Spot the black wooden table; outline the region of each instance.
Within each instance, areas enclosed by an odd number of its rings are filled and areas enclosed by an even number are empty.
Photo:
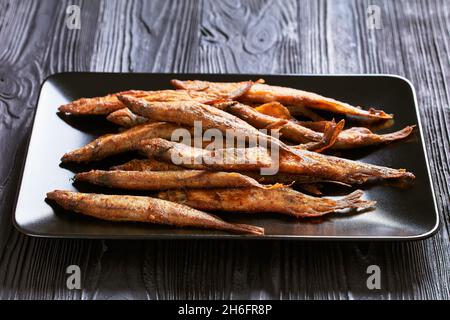
[[[423,299],[450,299],[449,181],[450,149],[450,1],[382,1],[378,0],[348,1],[207,1],[32,1],[0,0],[0,297],[6,299],[168,299],[172,298],[337,299]],[[19,233],[12,226],[11,217],[27,140],[40,84],[50,74],[63,71],[269,73],[391,73],[408,77],[416,87],[442,227],[438,234],[424,241],[403,243],[376,242],[366,243],[336,242],[245,241],[132,241],[66,240],[30,238]],[[67,290],[65,268],[73,264],[81,266],[82,290]],[[381,290],[368,290],[366,268],[373,263],[381,267]],[[66,10],[71,3],[80,6],[80,30],[75,20],[67,20]]]

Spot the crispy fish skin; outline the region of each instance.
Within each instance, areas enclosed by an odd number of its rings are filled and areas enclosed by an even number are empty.
[[[288,119],[288,120],[292,118],[292,115],[297,116],[304,117],[308,118],[313,121],[320,121],[325,120],[312,110],[306,107],[296,106],[298,107],[283,106],[280,102],[273,101],[259,105],[255,104],[250,106],[259,112],[277,118]]]
[[[264,229],[259,227],[249,225],[228,223],[214,216],[187,206],[155,198],[138,196],[90,194],[67,191],[56,190],[47,194],[47,198],[54,201],[65,209],[104,220],[113,221],[132,221],[175,226],[180,227],[190,227],[206,229],[213,229],[235,233],[259,235],[264,234]]]
[[[338,200],[323,198],[312,197],[288,188],[265,189],[253,188],[244,188],[240,189],[180,190],[174,190],[157,193],[159,198],[187,205],[200,210],[241,212],[250,213],[276,213],[289,215],[298,218],[316,217],[346,209],[364,210],[374,206],[376,202],[361,199],[363,192],[358,190]]]
[[[118,110],[111,113],[107,116],[107,120],[120,126],[126,128],[130,128],[132,127],[150,122],[151,121],[147,118],[139,116],[133,113],[127,108],[123,108]]]
[[[278,139],[263,133],[239,118],[218,108],[193,101],[157,102],[151,102],[133,97],[128,95],[119,95],[118,98],[133,112],[139,115],[156,120],[161,121],[173,122],[193,127],[197,122],[201,122],[203,128],[208,129],[215,129],[219,130],[223,133],[247,139],[251,137],[255,137],[259,145],[263,144],[271,148],[273,144],[296,157],[300,157],[296,149],[289,147]]]
[[[235,100],[240,98],[248,92],[255,82],[252,81],[244,81],[246,82],[241,82],[237,85],[231,90],[226,92],[222,91],[217,91],[210,93],[216,97],[216,101],[211,101],[214,102],[224,100]],[[174,79],[171,80],[171,84],[178,89],[190,91],[196,91],[205,92],[210,88],[206,82],[202,82],[203,85],[198,86],[194,89],[188,85],[189,88],[185,88],[184,85],[185,81],[182,81]]]
[[[297,187],[309,193],[316,195],[320,195],[322,194],[317,183],[327,182],[328,183],[338,183],[333,181],[321,181],[311,177],[285,173],[278,173],[274,175],[262,175],[257,172],[247,171],[240,171],[238,173],[252,178],[261,184],[272,185],[280,184],[287,185],[296,184]],[[155,159],[134,159],[124,164],[112,167],[111,170],[136,171],[178,171],[187,170],[184,168],[170,163],[159,161]]]
[[[313,93],[296,89],[270,85],[259,83],[255,83],[251,87],[241,98],[242,102],[259,103],[266,103],[276,101],[292,107],[309,107],[313,109],[322,110],[340,114],[356,116],[366,119],[376,120],[391,119],[392,115],[387,114],[383,111],[374,109],[364,110],[346,103],[342,102]],[[238,86],[242,86],[242,83],[224,83],[195,80],[182,81],[179,80],[170,82],[177,88],[182,88],[186,90],[198,90],[198,88],[205,88],[201,91],[219,95],[223,95],[227,93],[235,90]]]
[[[294,142],[302,144],[307,144],[304,149],[311,150],[318,152],[322,151],[333,146],[344,126],[345,123],[343,119],[336,125],[334,121],[326,123],[328,126],[324,134],[311,130],[288,120],[284,121],[286,122],[281,123],[279,129],[282,136]],[[255,109],[243,104],[235,104],[227,107],[227,111],[245,121],[256,128],[263,129],[280,123],[280,119],[259,112]],[[284,107],[278,108],[271,108],[280,110],[281,115]],[[289,114],[286,109],[287,114]]]
[[[137,146],[137,150],[149,158],[154,158],[181,166],[189,169],[206,170],[233,171],[254,171],[270,166],[272,161],[266,149],[259,147],[237,149],[225,149],[211,150],[196,148],[180,143],[169,141],[159,138],[154,138],[141,141]],[[180,163],[173,163],[174,159],[180,160]]]
[[[185,170],[183,167],[172,164],[154,159],[133,159],[123,164],[112,167],[111,170],[134,171],[176,171]]]
[[[244,104],[235,104],[227,107],[227,111],[243,120],[257,129],[264,129],[277,123],[280,123],[280,118],[276,118],[262,113]],[[280,133],[289,139],[294,139],[298,143],[307,143],[313,141],[320,141],[322,138],[322,134],[298,125],[294,128],[295,124],[291,123],[288,118],[287,120],[284,116],[285,122],[281,123]]]
[[[109,156],[132,150],[135,148],[136,144],[145,139],[156,137],[170,138],[174,129],[180,128],[180,127],[171,123],[155,122],[134,127],[120,133],[101,136],[90,143],[80,148],[65,154],[62,158],[61,161],[65,163],[70,162],[75,162],[79,163],[95,161],[103,159]]]
[[[321,154],[301,149],[297,149],[301,156],[301,160],[291,154],[280,150],[278,162],[279,162],[279,173],[287,173],[311,179],[305,182],[333,181],[351,185],[358,184],[362,184],[374,180],[397,179],[406,184],[412,183],[416,177],[413,174],[403,169],[394,169],[336,157]],[[226,160],[219,163],[211,160],[215,151],[211,151],[192,147],[182,144],[155,138],[142,141],[139,145],[140,150],[150,158],[156,158],[171,163],[173,158],[185,159],[190,160],[185,162],[176,164],[192,169],[230,171],[257,171],[264,167],[268,167],[273,166],[272,159],[268,150],[261,148],[256,148],[254,153],[248,153],[248,162],[243,164],[242,162],[236,163],[235,158],[223,158]],[[223,149],[225,154],[234,154],[235,150],[229,149]],[[192,160],[197,158],[197,162]]]
[[[369,129],[361,127],[354,127],[346,130],[342,130],[345,123],[342,122],[335,128],[340,130],[331,130],[335,124],[329,121],[318,124],[325,126],[321,129],[329,133],[321,133],[305,127],[300,124],[293,121],[288,120],[280,127],[280,132],[282,136],[293,142],[301,144],[314,143],[305,149],[318,152],[326,148],[335,149],[350,149],[385,144],[409,137],[415,126],[408,126],[401,130],[393,133],[380,135],[372,133]],[[273,117],[269,115],[260,113],[257,108],[254,109],[243,104],[236,104],[228,106],[227,110],[231,113],[247,122],[258,129],[265,128],[280,121],[279,118]],[[287,117],[288,111],[281,105],[272,107],[272,110],[276,110],[280,114],[285,114],[284,117]]]
[[[124,108],[124,106],[117,98],[117,94],[110,94],[102,97],[88,98],[81,98],[59,107],[59,112],[71,114],[76,115],[103,115],[108,114],[117,110]],[[140,90],[130,90],[126,91],[120,92],[120,94],[126,94],[136,96],[141,96],[145,95],[145,92]]]
[[[398,131],[386,134],[375,134],[370,130],[366,128],[362,127],[354,127],[342,131],[337,138],[335,143],[332,147],[332,149],[349,149],[379,145],[386,144],[407,138],[414,131],[415,125],[411,126],[408,126]]]
[[[411,185],[416,177],[411,173],[403,169],[395,169],[387,167],[374,165],[365,163],[322,154],[305,150],[301,150],[303,157],[303,161],[300,161],[281,151],[280,154],[279,168],[280,172],[292,173],[315,177],[323,180],[334,181],[352,185],[357,184],[363,184],[372,181],[396,179],[404,185]]]
[[[102,97],[86,98],[82,98],[61,106],[59,108],[59,112],[75,115],[106,115],[120,109],[125,108],[125,106],[117,97],[124,94],[149,101],[185,101],[192,100],[207,103],[213,102],[221,98],[215,95],[212,95],[206,92],[197,91],[175,90],[144,91],[142,90],[130,90],[112,94]]]
[[[76,174],[75,181],[82,181],[113,188],[136,190],[164,190],[184,188],[228,188],[232,187],[236,188],[249,187],[264,187],[255,180],[247,176],[234,172],[216,172],[199,170],[167,171],[121,171],[117,170],[113,171],[94,170]]]
[[[195,121],[201,121],[203,128],[207,129],[211,128],[215,128],[222,131],[227,130],[231,130],[236,135],[240,134],[243,135],[248,133],[255,134],[256,129],[244,121],[226,112],[208,105],[195,101],[173,101],[169,102],[149,101],[139,99],[129,95],[119,95],[118,98],[133,112],[141,116],[160,121],[174,122],[186,125],[193,126]]]

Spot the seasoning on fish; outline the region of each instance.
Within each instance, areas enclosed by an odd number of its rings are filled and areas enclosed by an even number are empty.
[[[319,188],[321,186],[317,183],[327,182],[325,183],[335,183],[349,187],[349,185],[332,181],[322,181],[309,177],[300,175],[285,173],[277,173],[273,175],[262,175],[258,172],[246,171],[240,171],[238,173],[252,178],[261,184],[270,185],[280,184],[285,185],[291,185],[295,183],[296,187],[308,193],[316,195],[321,195],[322,193]],[[136,171],[179,171],[186,170],[184,167],[161,161],[154,159],[134,159],[124,164],[112,167],[111,170]]]
[[[342,131],[337,138],[336,141],[332,147],[332,149],[349,149],[386,144],[407,138],[414,131],[415,125],[412,125],[391,133],[383,134],[375,134],[367,128],[361,127],[353,127]]]
[[[291,88],[277,86],[273,86],[261,83],[254,83],[250,88],[239,100],[243,102],[256,103],[279,102],[284,105],[288,105],[292,108],[305,106],[313,109],[326,111],[340,114],[344,114],[348,116],[354,116],[369,120],[378,120],[391,119],[392,115],[388,114],[381,110],[377,110],[373,108],[366,110],[351,105],[346,103],[322,96],[318,94]],[[181,88],[187,90],[198,90],[198,88],[205,88],[201,91],[217,95],[225,95],[230,92],[233,92],[238,87],[242,86],[242,82],[228,83],[212,82],[196,80],[188,80],[184,81],[176,80],[172,80],[172,85],[177,88]]]
[[[351,185],[356,184],[362,184],[372,180],[401,179],[403,183],[411,184],[415,178],[413,174],[403,169],[394,169],[336,157],[299,149],[297,150],[301,155],[301,160],[288,153],[280,151],[278,161],[280,173],[288,173],[312,179],[304,182],[333,181]],[[182,144],[156,138],[142,141],[139,146],[140,150],[149,157],[173,163],[173,159],[179,159],[181,163],[174,163],[191,169],[233,171],[256,171],[264,167],[274,167],[273,161],[267,149],[255,148],[250,153],[248,148],[241,151],[247,151],[245,164],[236,160],[237,149],[222,149],[219,154],[219,161],[214,161],[215,151],[195,148]]]
[[[299,161],[288,153],[280,152],[279,168],[280,172],[293,173],[313,177],[327,181],[334,181],[352,185],[357,184],[363,184],[369,182],[384,180],[396,180],[404,186],[410,185],[414,182],[415,178],[414,174],[408,172],[404,169],[395,169],[387,167],[374,165],[332,156],[325,155],[318,153],[305,150],[298,150],[302,152],[303,160]]]
[[[216,95],[212,95],[206,92],[197,91],[175,90],[144,91],[140,90],[129,90],[101,97],[87,98],[82,98],[61,106],[59,108],[59,112],[75,115],[107,115],[117,110],[125,108],[125,105],[118,99],[118,95],[127,95],[146,100],[147,101],[181,101],[192,100],[204,103],[211,103],[216,101],[221,98]]]
[[[154,159],[133,159],[123,164],[112,167],[111,170],[135,171],[166,171],[185,170],[185,168],[169,163],[161,161]]]
[[[101,136],[90,143],[80,148],[65,154],[60,161],[65,162],[78,162],[78,163],[95,161],[103,159],[109,156],[132,150],[135,148],[136,144],[145,139],[159,137],[170,139],[173,131],[174,130],[181,127],[174,124],[162,122],[155,122],[134,127],[120,133]]]
[[[345,124],[344,120],[341,120],[337,125],[333,122],[328,122],[327,124],[326,133],[323,134],[301,126],[288,120],[280,123],[280,118],[276,118],[259,112],[255,109],[243,104],[239,103],[227,107],[227,111],[245,121],[256,128],[260,129],[264,129],[274,125],[280,124],[279,130],[282,136],[294,142],[302,144],[307,144],[303,148],[319,152],[324,150],[333,146]],[[289,118],[289,112],[282,105],[278,110],[280,115],[284,114],[283,119]],[[272,110],[277,110],[277,108],[272,108]]]
[[[153,102],[140,99],[127,95],[119,95],[118,98],[133,112],[144,117],[160,121],[172,122],[193,127],[197,122],[201,123],[203,129],[215,129],[219,130],[223,133],[228,134],[248,140],[255,138],[258,144],[266,146],[270,149],[274,144],[280,149],[284,150],[294,156],[299,157],[297,150],[289,147],[278,139],[263,133],[259,131],[244,121],[233,115],[217,108],[194,101]]]
[[[187,227],[218,230],[235,233],[244,234],[260,235],[264,234],[264,229],[259,227],[242,224],[234,224],[226,222],[214,216],[187,206],[164,200],[149,197],[120,195],[109,195],[80,193],[68,191],[55,190],[55,191],[47,193],[47,198],[54,201],[59,205],[65,209],[104,220],[113,221],[128,221],[167,225],[182,227]]]
[[[236,135],[253,135],[258,134],[258,130],[253,127],[244,121],[226,112],[208,105],[194,101],[177,101],[165,102],[153,101],[151,102],[128,95],[119,95],[118,98],[133,112],[141,116],[159,121],[164,121],[177,123],[186,125],[193,126],[195,121],[201,121],[203,129],[215,128],[222,131],[229,130]]]
[[[71,114],[76,115],[103,115],[108,114],[117,110],[124,108],[124,106],[117,98],[117,94],[110,94],[102,97],[86,98],[81,98],[59,107],[59,112]],[[144,96],[146,92],[139,90],[131,90],[127,91],[120,92],[120,94],[126,94],[136,96]]]
[[[380,135],[372,133],[369,129],[361,127],[354,127],[346,130],[342,130],[344,125],[343,119],[337,126],[331,121],[325,121],[323,130],[325,133],[318,132],[303,126],[293,121],[288,120],[280,127],[280,134],[287,139],[293,142],[301,144],[307,144],[304,149],[320,152],[326,148],[335,149],[348,149],[371,146],[388,143],[405,138],[410,135],[415,126],[409,126],[399,131],[393,133]],[[235,104],[228,106],[227,110],[231,113],[242,119],[253,126],[260,129],[265,128],[280,121],[278,118],[258,112],[256,108],[252,108],[243,104]],[[283,105],[272,106],[270,111],[279,115],[283,114],[283,118],[289,118],[289,113]]]
[[[265,187],[252,178],[235,172],[216,172],[199,170],[153,171],[125,171],[115,170],[111,171],[97,170],[93,170],[88,172],[78,173],[75,177],[75,181],[82,181],[113,188],[136,190],[164,190],[186,188],[228,188],[233,187],[237,188],[250,187]]]
[[[141,141],[137,146],[137,150],[149,158],[154,158],[191,169],[206,170],[231,171],[256,171],[262,168],[269,167],[272,163],[270,156],[266,149],[261,147],[245,148],[237,148],[210,150],[192,147],[182,143],[179,143],[158,138],[154,138]]]
[[[289,188],[264,189],[256,188],[243,188],[241,189],[177,190],[172,190],[158,193],[159,198],[187,205],[200,210],[211,211],[246,212],[247,213],[276,213],[288,215],[299,218],[316,217],[343,210],[364,210],[373,207],[376,202],[362,199],[363,192],[358,190],[342,198],[337,200],[326,198],[321,198],[309,196]]]

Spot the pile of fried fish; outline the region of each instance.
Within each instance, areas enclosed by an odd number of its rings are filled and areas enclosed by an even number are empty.
[[[93,170],[76,174],[75,180],[116,189],[148,191],[150,196],[122,195],[109,195],[56,190],[47,194],[47,198],[68,210],[110,221],[132,221],[183,227],[211,229],[240,234],[263,235],[264,229],[257,226],[227,222],[210,212],[276,213],[301,218],[316,217],[336,212],[363,211],[375,206],[375,201],[363,199],[363,191],[357,190],[338,199],[322,197],[320,186],[327,182],[351,186],[383,181],[395,181],[410,185],[416,177],[403,169],[396,169],[354,161],[331,155],[342,150],[387,144],[408,137],[415,127],[410,125],[399,131],[386,134],[375,134],[374,128],[386,126],[394,116],[373,108],[361,108],[313,93],[290,88],[268,85],[263,80],[226,83],[191,80],[171,80],[175,89],[153,91],[131,90],[93,98],[83,98],[61,106],[59,112],[73,116],[102,115],[119,126],[119,132],[102,136],[76,150],[66,153],[61,160],[65,163],[90,163],[124,152],[135,152],[136,159],[106,170]],[[177,129],[184,129],[192,133],[195,123],[201,123],[203,130],[216,129],[223,133],[232,132],[237,136],[256,137],[265,144],[253,146],[235,146],[212,150],[183,142],[171,141],[172,133]],[[278,147],[278,173],[263,176],[261,169],[273,165],[272,148]],[[237,152],[233,149],[246,148],[245,157],[255,161],[237,162],[231,159]],[[174,157],[202,160],[174,163]],[[213,161],[219,152],[225,155],[223,161]],[[349,121],[358,126],[348,126]],[[270,131],[279,135],[266,134]],[[335,117],[343,119],[336,122]]]

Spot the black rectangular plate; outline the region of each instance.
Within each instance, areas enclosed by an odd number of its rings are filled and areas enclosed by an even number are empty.
[[[326,239],[361,239],[404,240],[421,239],[431,235],[438,229],[439,223],[427,162],[414,91],[409,81],[398,76],[382,75],[304,75],[154,74],[86,73],[63,73],[50,76],[42,85],[26,159],[14,217],[15,226],[23,233],[35,236],[69,238],[199,238]],[[82,146],[99,135],[117,129],[101,117],[62,117],[57,114],[57,106],[82,97],[91,97],[131,89],[153,90],[170,88],[169,82],[171,78],[186,79],[202,79],[214,81],[238,81],[263,78],[270,84],[290,87],[311,91],[356,105],[377,107],[395,115],[395,125],[386,131],[397,130],[407,125],[418,124],[418,129],[409,139],[382,147],[355,151],[345,155],[351,158],[369,163],[397,168],[406,168],[418,177],[413,188],[403,189],[382,185],[367,187],[365,198],[377,200],[376,210],[358,214],[335,214],[319,220],[300,220],[272,214],[220,214],[225,219],[232,222],[246,223],[264,227],[267,234],[260,237],[236,235],[207,230],[183,229],[135,223],[115,223],[102,221],[68,212],[48,203],[44,200],[47,192],[56,189],[77,190],[71,180],[75,172],[93,167],[63,167],[60,163],[61,156],[66,152]],[[93,165],[100,168],[127,160],[127,154]],[[94,187],[77,186],[81,191],[100,192],[114,192]]]

